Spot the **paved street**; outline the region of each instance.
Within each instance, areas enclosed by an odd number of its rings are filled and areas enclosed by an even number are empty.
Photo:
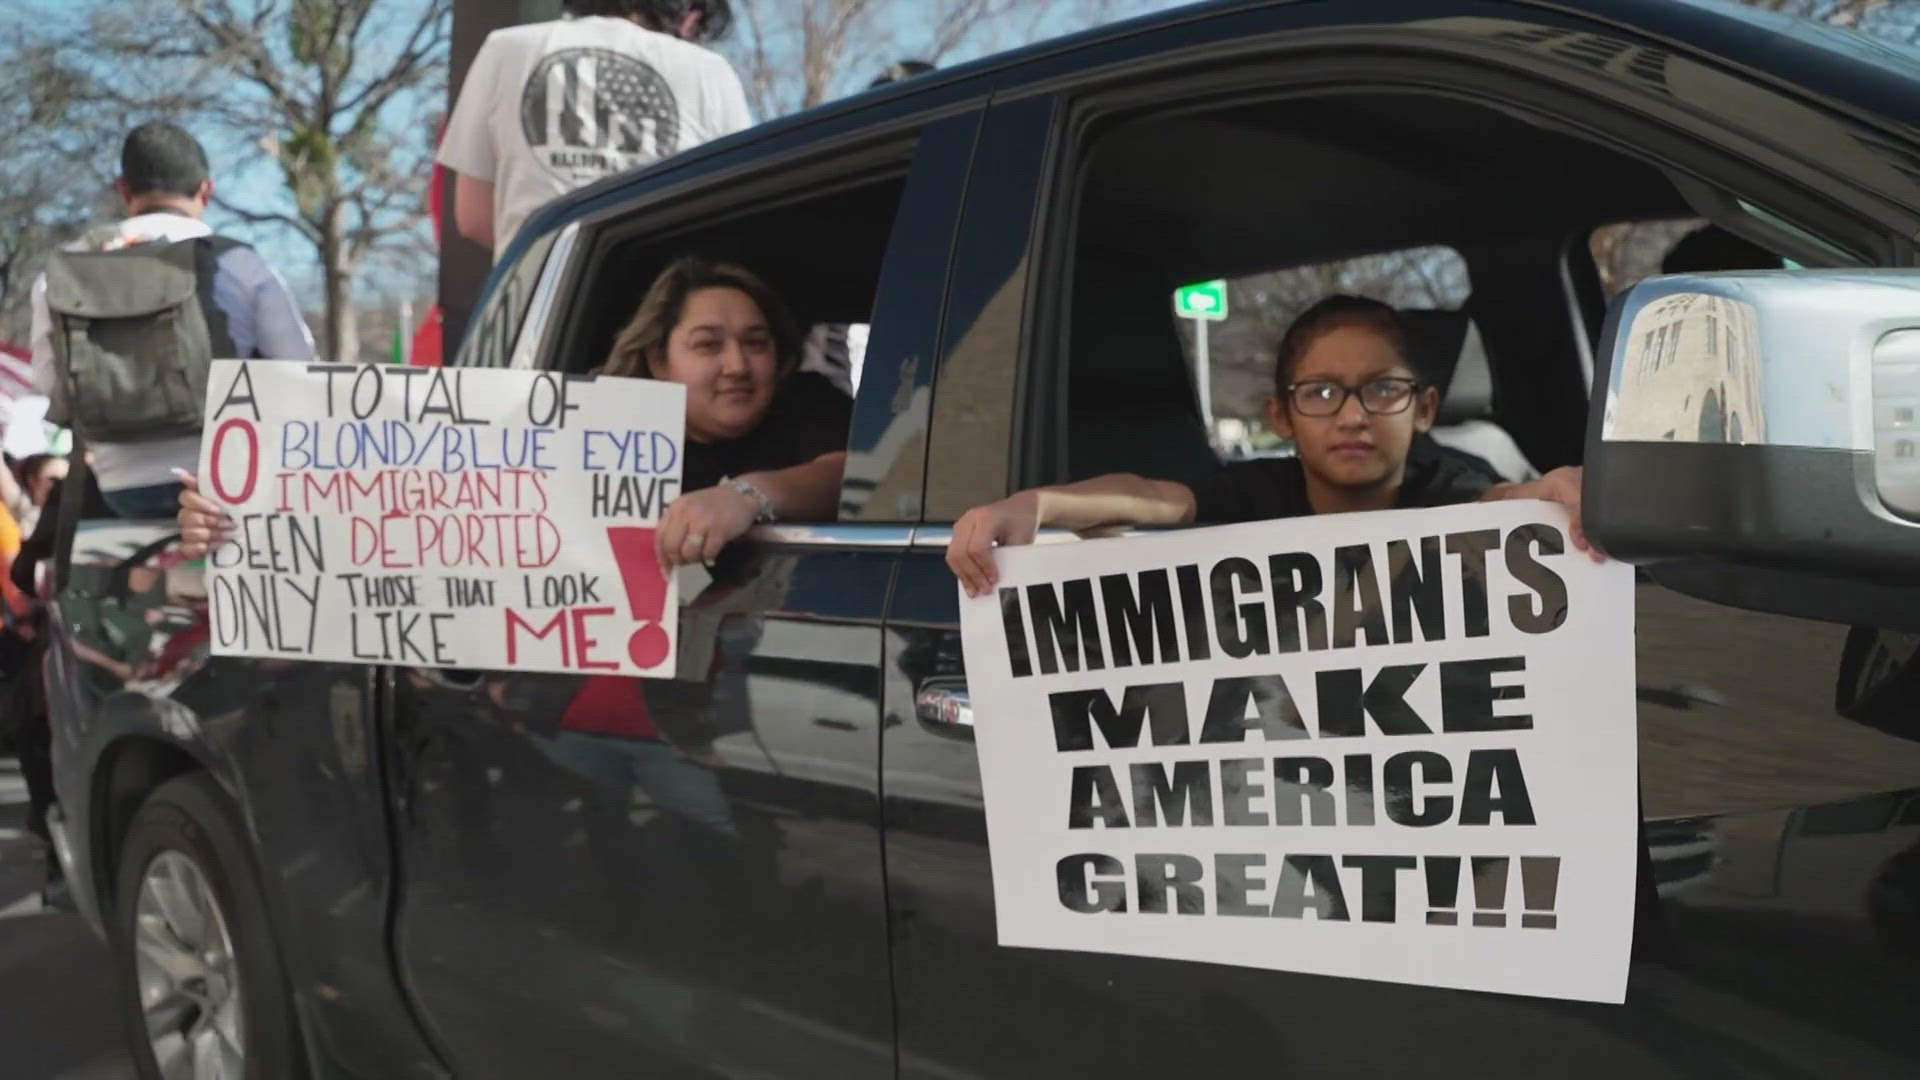
[[[77,916],[41,909],[39,899],[43,859],[53,857],[24,828],[27,794],[14,759],[0,757],[0,1075],[21,1080],[129,1080],[134,1076],[111,1005],[112,977],[107,950]]]

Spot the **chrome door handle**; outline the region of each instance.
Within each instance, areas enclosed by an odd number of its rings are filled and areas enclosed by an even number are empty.
[[[971,730],[974,724],[969,695],[964,682],[956,679],[935,679],[924,683],[916,694],[916,716],[924,724],[942,728]]]

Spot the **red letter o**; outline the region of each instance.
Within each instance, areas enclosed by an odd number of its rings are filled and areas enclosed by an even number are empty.
[[[256,485],[259,456],[259,448],[257,434],[251,424],[239,418],[230,418],[222,423],[215,434],[209,459],[209,478],[214,494],[222,501],[231,505],[243,504],[253,494]],[[241,430],[249,443],[249,460],[246,472],[246,481],[238,495],[230,494],[222,481],[221,467],[223,442],[228,433],[236,427]]]

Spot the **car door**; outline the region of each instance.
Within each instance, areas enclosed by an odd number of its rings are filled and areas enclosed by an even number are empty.
[[[987,118],[963,220],[937,380],[926,512],[889,604],[883,791],[902,1076],[1212,1075],[1537,1077],[1910,1075],[1920,1068],[1910,1009],[1920,985],[1914,962],[1915,818],[1910,790],[1920,779],[1920,745],[1913,742],[1913,641],[1880,630],[1789,618],[1698,599],[1645,579],[1637,591],[1643,853],[1632,975],[1624,1006],[1591,1005],[1140,958],[999,947],[972,726],[996,722],[971,710],[957,626],[957,588],[942,559],[950,522],[967,508],[1064,473],[1076,424],[1045,405],[1072,378],[1059,371],[1064,303],[1086,284],[1068,280],[1047,237],[1069,234],[1075,138],[1098,122],[1075,112],[1070,56],[1039,64],[1052,79],[1031,91],[1005,92]],[[1700,90],[1749,107],[1760,90],[1620,31],[1510,5],[1462,4],[1423,27],[1356,5],[1324,4],[1229,12],[1090,47],[1114,72],[1133,48],[1186,79],[1114,76],[1138,103],[1224,98],[1289,70],[1278,58],[1256,75],[1227,61],[1307,27],[1354,53],[1291,54],[1296,66],[1322,62],[1345,82],[1480,89],[1471,75],[1421,68],[1416,49],[1389,61],[1363,48],[1483,46],[1478,67],[1547,72],[1533,100],[1557,114],[1535,122],[1583,127],[1615,104],[1580,69]],[[1866,185],[1872,153],[1770,162],[1753,202],[1802,208],[1811,223],[1834,209],[1775,188],[1790,176],[1860,166],[1846,183]],[[1136,381],[1155,406],[1125,428],[1139,460],[1178,470],[1161,418],[1184,409],[1178,385]],[[1566,462],[1568,416],[1530,449],[1545,467]],[[1336,173],[1299,178],[1329,191],[1327,206],[1366,192]],[[1094,394],[1127,385],[1122,342]],[[1194,200],[1207,199],[1206,161],[1188,158]],[[1575,368],[1529,374],[1534,386],[1579,376]],[[1826,117],[1794,117],[1848,146]],[[1381,233],[1379,245],[1444,239]]]
[[[840,522],[771,525],[727,549],[681,614],[680,679],[647,681],[461,672],[400,671],[394,700],[402,893],[395,944],[418,1010],[458,1075],[471,1078],[686,1076],[891,1077],[893,1036],[877,797],[883,608],[916,511],[922,474],[928,374],[920,338],[936,328],[955,211],[978,115],[962,109],[915,132],[884,253],[849,447],[850,464]],[[656,232],[613,218],[605,228],[644,237]],[[529,345],[494,350],[550,362]],[[578,251],[613,242],[585,230]],[[620,320],[639,294],[622,285]],[[756,183],[780,184],[781,171],[763,169]],[[625,280],[580,270],[572,280]],[[802,204],[779,213],[819,215]]]
[[[320,1060],[371,1075],[428,1076],[436,1066],[407,1017],[404,998],[384,955],[391,863],[373,723],[377,676],[368,666],[213,655],[205,565],[182,559],[173,522],[114,519],[99,500],[92,480],[76,468],[70,481],[92,491],[45,511],[64,515],[73,528],[39,564],[41,584],[53,587],[46,609],[42,665],[58,830],[73,898],[117,950],[136,947],[121,931],[130,898],[118,894],[131,819],[156,789],[173,777],[204,771],[217,781],[236,819],[245,823],[244,845],[273,934],[255,946],[276,951],[295,1004],[309,1025],[307,1047]],[[215,877],[222,896],[256,887],[250,877]],[[148,1003],[160,1039],[168,1005]]]

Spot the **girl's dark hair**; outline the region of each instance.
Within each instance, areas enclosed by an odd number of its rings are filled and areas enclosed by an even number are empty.
[[[35,453],[20,459],[15,465],[15,474],[17,482],[24,488],[30,486],[47,463],[56,460],[58,456],[48,453]]]
[[[1398,312],[1390,305],[1373,299],[1349,295],[1332,295],[1317,302],[1297,317],[1283,335],[1277,349],[1275,376],[1276,391],[1284,399],[1293,368],[1314,342],[1327,333],[1337,329],[1356,327],[1371,330],[1387,339],[1404,361],[1410,364],[1405,328]]]
[[[687,13],[696,11],[701,14],[699,41],[712,42],[722,40],[731,30],[733,18],[730,0],[565,0],[564,9],[574,16],[606,16],[620,18],[637,18],[653,29],[666,33],[675,33]]]
[[[757,275],[740,266],[690,256],[671,263],[654,281],[627,325],[619,332],[602,373],[607,375],[646,378],[652,377],[649,358],[664,351],[671,332],[683,317],[686,301],[691,294],[704,288],[733,288],[749,296],[759,308],[773,337],[778,375],[784,377],[800,365],[803,337],[780,296]]]

